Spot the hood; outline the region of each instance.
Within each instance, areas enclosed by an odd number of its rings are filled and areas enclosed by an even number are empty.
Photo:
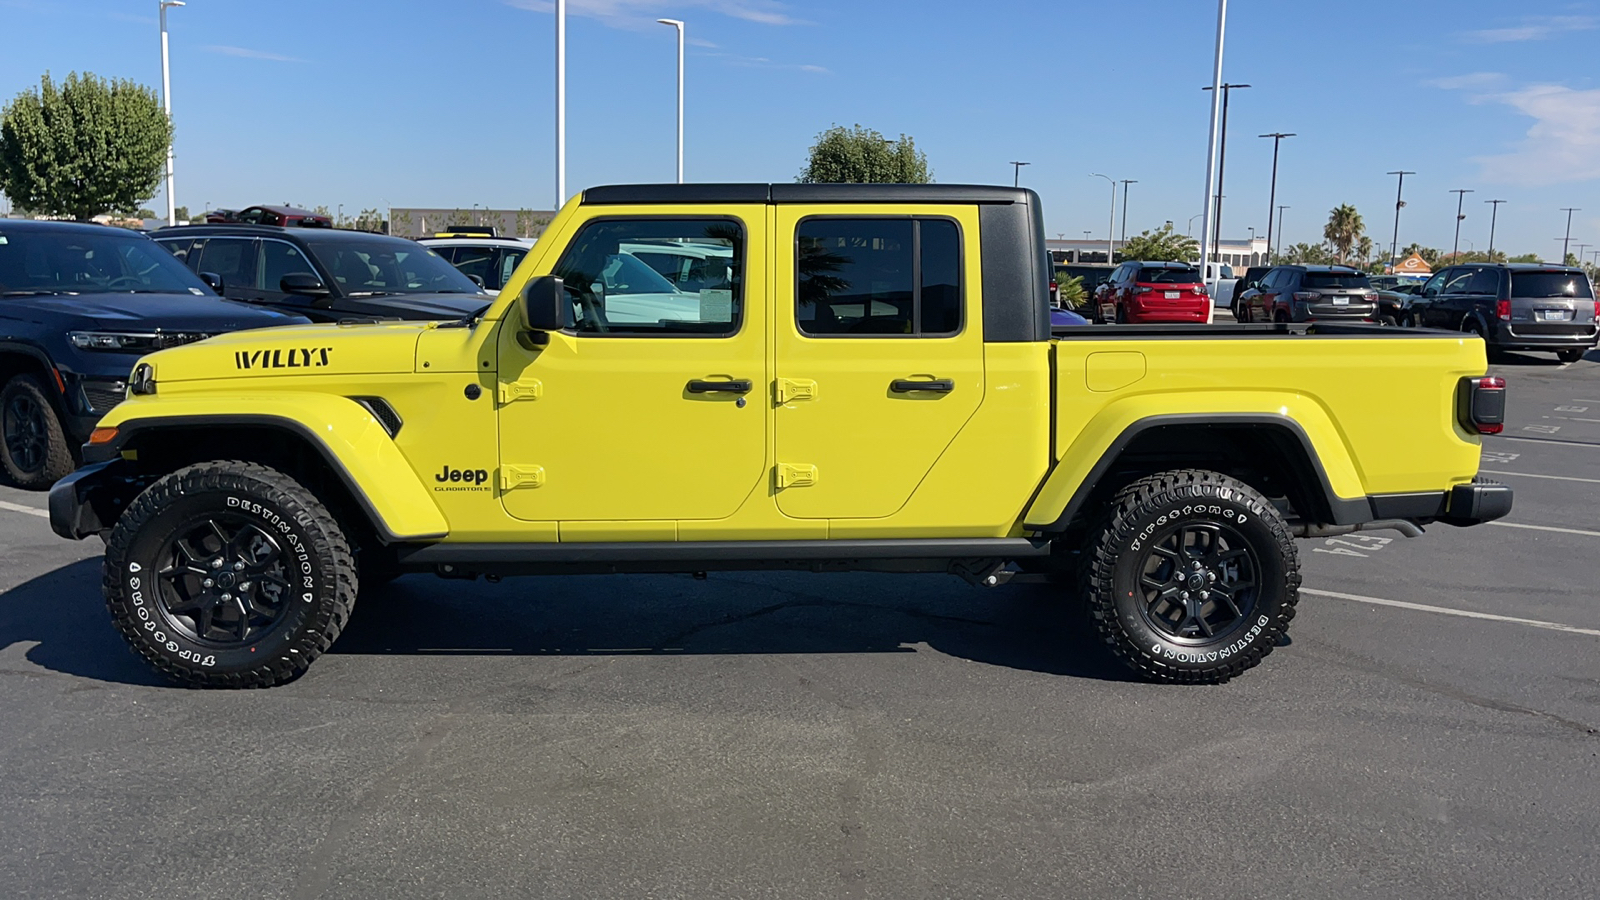
[[[484,293],[471,294],[442,293],[438,294],[398,294],[378,296],[345,298],[335,302],[332,308],[336,311],[342,308],[358,308],[377,314],[417,320],[455,320],[477,311],[494,301],[496,295]]]
[[[142,359],[152,365],[156,382],[308,375],[359,375],[409,373],[415,369],[416,342],[421,333],[437,326],[433,323],[399,322],[391,323],[299,326],[223,334],[200,342],[157,352]]]
[[[21,296],[6,298],[3,309],[8,317],[33,319],[45,324],[73,322],[73,328],[131,331],[171,331],[214,333],[306,323],[303,317],[223,299],[214,295],[170,294],[95,293],[70,295]]]

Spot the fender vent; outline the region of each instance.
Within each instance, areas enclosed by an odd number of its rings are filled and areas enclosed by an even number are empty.
[[[363,407],[379,422],[391,438],[396,437],[403,426],[403,420],[389,403],[381,397],[361,396],[355,396],[349,398]]]

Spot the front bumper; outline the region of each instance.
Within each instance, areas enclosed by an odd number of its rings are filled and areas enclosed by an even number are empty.
[[[75,540],[109,531],[129,502],[146,486],[146,480],[131,473],[129,464],[120,458],[84,465],[55,484],[48,494],[48,509],[52,530],[61,537]]]

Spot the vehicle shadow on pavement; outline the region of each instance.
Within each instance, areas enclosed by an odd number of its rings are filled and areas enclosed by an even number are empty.
[[[1070,677],[1120,681],[1136,680],[1096,641],[1081,606],[1055,586],[1028,584],[978,590],[946,576],[714,573],[704,581],[685,576],[552,576],[508,580],[502,584],[434,580],[426,576],[410,576],[362,597],[352,620],[330,654],[516,655],[635,655],[907,653],[926,649],[975,662]]]
[[[24,653],[29,661],[50,670],[106,682],[149,686],[170,684],[132,654],[112,625],[100,590],[101,568],[99,557],[82,560],[55,570],[0,593],[0,654],[17,643],[35,644]]]

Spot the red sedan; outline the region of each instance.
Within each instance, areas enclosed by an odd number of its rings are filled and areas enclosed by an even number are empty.
[[[1109,280],[1097,290],[1097,305],[1101,320],[1132,324],[1153,323],[1206,323],[1211,315],[1212,305],[1198,269],[1190,263],[1131,261],[1122,263]]]

